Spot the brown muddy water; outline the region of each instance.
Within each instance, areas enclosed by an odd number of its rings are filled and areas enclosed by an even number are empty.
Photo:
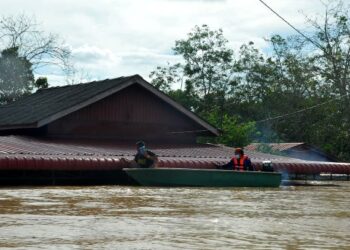
[[[50,187],[0,188],[0,249],[181,249],[350,249],[350,182],[342,182],[336,187],[315,187],[291,186],[272,189],[241,188],[219,189],[195,188],[151,188],[116,186],[67,187]]]

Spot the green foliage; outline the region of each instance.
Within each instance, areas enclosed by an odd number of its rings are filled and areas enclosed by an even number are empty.
[[[34,86],[35,88],[39,89],[44,88],[48,88],[48,81],[46,77],[40,77],[35,81]]]
[[[32,89],[34,82],[34,78],[33,73],[31,67],[31,63],[25,58],[19,57],[18,52],[18,48],[14,47],[2,51],[0,59],[0,103],[7,103],[15,100],[19,97],[27,93]]]
[[[177,40],[173,49],[175,54],[182,56],[184,62],[173,65],[168,64],[166,67],[157,67],[156,70],[151,72],[150,76],[152,85],[165,92],[169,92],[171,86],[175,86],[180,87],[181,91],[185,86],[185,94],[199,100],[196,105],[192,105],[193,111],[201,115],[205,115],[211,112],[210,106],[208,105],[208,101],[215,106],[221,106],[222,112],[225,104],[226,97],[232,89],[233,83],[231,79],[233,71],[233,51],[227,45],[228,41],[224,38],[222,30],[212,30],[206,25],[201,26],[197,26],[189,33],[187,38],[182,40]]]
[[[184,74],[191,82],[196,90],[201,96],[205,96],[214,92],[221,91],[227,91],[229,87],[229,78],[232,72],[232,63],[233,51],[229,48],[227,46],[228,41],[224,38],[222,29],[211,31],[207,25],[202,25],[201,27],[197,26],[188,35],[186,39],[175,41],[174,53],[182,56],[184,60],[183,68]]]
[[[181,72],[178,72],[182,69],[180,64],[171,65],[168,63],[169,64],[165,67],[158,66],[155,70],[150,73],[150,78],[152,78],[151,84],[158,89],[162,91],[167,93],[167,92],[171,91],[171,86],[178,83],[182,84]]]
[[[259,144],[256,148],[256,151],[268,154],[272,154],[276,155],[287,156],[287,154],[283,152],[276,150],[273,149],[270,145],[265,143],[263,143]]]
[[[191,111],[198,110],[198,108],[200,101],[198,97],[199,96],[194,95],[193,92],[186,90],[176,89],[178,90],[172,90],[168,92],[168,95],[176,101]]]
[[[313,43],[301,36],[283,37],[277,34],[268,39],[270,45],[268,54],[256,49],[253,42],[242,45],[235,58],[224,37],[222,30],[212,31],[207,25],[196,26],[186,39],[176,41],[174,49],[175,53],[182,56],[184,63],[178,65],[179,71],[175,74],[186,83],[186,90],[169,90],[173,83],[174,76],[164,84],[173,98],[203,117],[223,131],[223,135],[210,141],[233,146],[243,146],[254,140],[258,142],[305,142],[316,146],[344,161],[350,161],[350,52],[350,16],[348,6],[343,6],[342,1],[333,1],[325,5],[325,15],[306,20],[311,28],[307,34],[314,42]],[[268,153],[276,153],[265,147],[260,149]],[[158,78],[167,77],[166,73],[159,72]]]
[[[278,35],[273,35],[270,39],[272,53],[268,56],[263,56],[261,52],[253,47],[252,43],[242,46],[235,67],[238,74],[236,80],[238,84],[234,96],[241,96],[240,100],[233,99],[229,101],[239,115],[247,119],[262,120],[271,117],[282,117],[278,119],[273,119],[257,123],[257,127],[265,137],[267,131],[279,136],[273,140],[294,141],[303,141],[321,148],[342,160],[350,160],[349,146],[350,116],[348,109],[350,105],[350,59],[349,55],[350,47],[350,25],[348,8],[343,8],[341,2],[327,5],[322,21],[309,19],[307,21],[313,28],[313,34],[310,35],[317,45],[311,43],[300,36],[284,38]],[[263,142],[268,140],[261,138]],[[292,115],[283,116],[287,113]]]
[[[27,58],[19,56],[17,47],[6,49],[1,52],[0,63],[0,104],[6,104],[16,100],[22,96],[28,94],[33,90],[43,88],[47,88],[48,86],[47,78],[43,77],[39,77],[35,82],[32,68],[32,64]]]
[[[213,142],[235,147],[242,147],[246,146],[251,143],[253,139],[257,136],[257,131],[254,122],[240,123],[239,121],[239,117],[235,116],[230,116],[226,114],[222,117],[223,121],[220,121],[221,117],[219,117],[217,112],[212,112],[207,118],[208,121],[215,126],[220,127],[222,134],[218,138],[212,139],[202,139],[202,141],[209,142]]]

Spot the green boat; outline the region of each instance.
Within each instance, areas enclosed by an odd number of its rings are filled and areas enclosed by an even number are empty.
[[[273,172],[247,171],[240,171],[209,169],[196,169],[174,168],[124,168],[123,170],[140,185],[145,186],[154,186],[177,187],[181,186],[198,187],[279,187],[281,182],[281,173]]]

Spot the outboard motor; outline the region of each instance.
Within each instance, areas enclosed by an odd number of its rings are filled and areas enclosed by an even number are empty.
[[[263,161],[262,166],[262,171],[267,172],[274,172],[274,167],[273,169],[272,162],[270,161]]]

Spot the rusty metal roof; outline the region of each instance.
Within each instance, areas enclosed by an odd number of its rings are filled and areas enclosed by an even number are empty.
[[[16,155],[65,156],[77,156],[82,157],[86,156],[97,157],[133,157],[135,154],[135,147],[134,143],[125,143],[108,141],[88,140],[79,140],[65,139],[67,140],[40,139],[32,137],[18,136],[0,136],[0,155]],[[176,144],[172,145],[166,144],[154,144],[149,145],[150,149],[160,157],[184,158],[203,159],[207,159],[230,160],[234,153],[232,148],[223,146],[207,144],[184,144],[186,145]],[[272,155],[250,151],[246,151],[246,154],[254,161],[272,160],[276,161],[295,162],[300,162],[301,160],[276,155]]]
[[[80,170],[110,170],[121,169],[128,166],[127,162],[133,159],[135,153],[135,149],[133,143],[119,143],[108,141],[59,140],[41,139],[31,137],[15,136],[0,136],[0,170],[67,170],[71,171]],[[203,144],[195,144],[191,145],[149,145],[152,151],[154,151],[159,157],[158,167],[191,168],[215,168],[215,164],[222,164],[228,162],[233,153],[233,149],[228,147],[215,145]],[[276,170],[282,172],[302,174],[315,174],[323,172],[333,173],[350,174],[350,163],[339,163],[317,162],[305,161],[292,158],[266,154],[250,151],[246,151],[256,168],[260,170],[263,160],[271,160]]]
[[[297,147],[301,145],[306,145],[306,143],[302,142],[297,142],[293,143],[253,143],[245,147],[246,150],[256,151],[257,150],[259,146],[266,145],[270,147],[271,147],[272,150],[279,151],[283,151]]]

